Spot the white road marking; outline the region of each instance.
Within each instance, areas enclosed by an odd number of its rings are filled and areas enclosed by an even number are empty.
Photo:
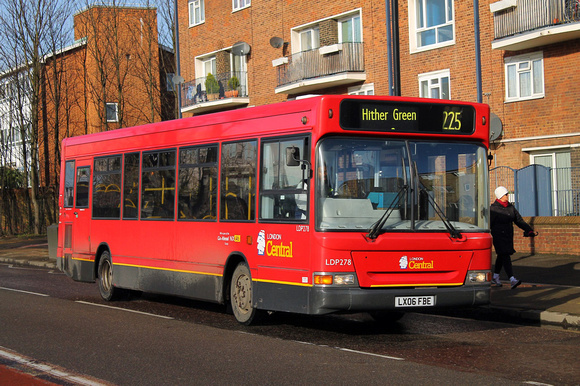
[[[117,310],[135,313],[138,314],[146,315],[164,319],[173,320],[174,318],[166,316],[153,314],[151,313],[144,312],[133,310],[117,307],[88,302],[82,301],[76,301],[76,303],[78,303],[88,305],[95,306]]]
[[[39,296],[45,297],[49,297],[50,295],[38,293],[28,291],[13,289],[12,288],[0,287],[0,289],[10,291],[24,293]]]

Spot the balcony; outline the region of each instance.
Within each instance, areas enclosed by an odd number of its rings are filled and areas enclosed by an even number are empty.
[[[276,93],[295,94],[309,92],[337,86],[363,82],[366,78],[364,63],[364,50],[363,43],[342,43],[307,51],[301,52],[277,60],[281,62],[277,67],[278,75],[278,85],[275,90]]]
[[[246,72],[230,72],[222,74],[217,74],[215,77],[211,75],[183,83],[180,88],[181,98],[181,112],[205,113],[224,110],[247,106],[249,102],[249,98],[247,93]]]
[[[490,5],[494,15],[494,40],[491,48],[509,51],[517,51],[580,38],[580,0],[516,0],[502,0]]]

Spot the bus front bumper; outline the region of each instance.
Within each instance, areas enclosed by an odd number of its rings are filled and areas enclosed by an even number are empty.
[[[400,311],[407,311],[426,310],[431,308],[454,307],[468,307],[489,304],[490,300],[490,284],[485,285],[474,285],[457,287],[417,288],[399,288],[379,289],[322,287],[312,287],[310,296],[309,309],[309,314],[323,314],[335,312]]]

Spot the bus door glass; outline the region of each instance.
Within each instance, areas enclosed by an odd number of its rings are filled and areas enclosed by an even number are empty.
[[[68,220],[70,221],[71,229],[72,252],[76,255],[90,253],[90,229],[91,213],[89,209],[89,195],[91,183],[91,173],[90,160],[79,160],[77,163],[75,179],[75,186],[74,207],[72,213],[69,212]]]

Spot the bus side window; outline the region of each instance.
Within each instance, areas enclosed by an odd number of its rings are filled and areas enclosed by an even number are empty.
[[[179,159],[178,194],[178,219],[183,220],[193,219],[198,220],[215,220],[217,212],[217,145],[207,146],[180,149]]]
[[[143,153],[142,168],[142,178],[141,182],[142,186],[141,197],[141,219],[173,219],[174,217],[176,170],[176,150],[165,150]]]
[[[89,195],[90,173],[90,166],[80,167],[77,169],[76,188],[76,199],[75,206],[78,208],[87,208],[89,205]]]
[[[139,181],[139,168],[140,154],[137,153],[124,154],[124,165],[123,198],[123,219],[135,219],[138,217]]]
[[[67,161],[65,165],[65,172],[64,195],[64,207],[70,208],[74,206],[74,193],[75,171],[75,161]]]
[[[120,219],[121,186],[121,156],[110,156],[108,157],[95,158],[93,173],[93,218],[111,218]]]
[[[222,145],[221,169],[220,216],[220,220],[230,220],[251,221],[255,219],[255,203],[256,181],[257,157],[257,141],[246,141],[244,142],[227,143]]]

